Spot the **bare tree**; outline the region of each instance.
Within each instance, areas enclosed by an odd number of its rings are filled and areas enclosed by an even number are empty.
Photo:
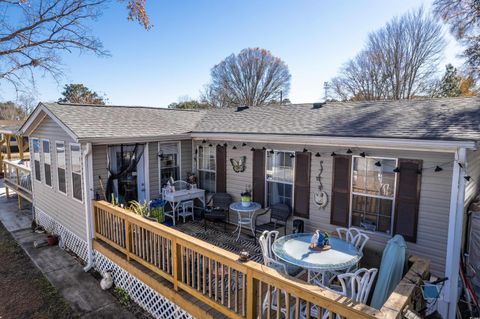
[[[87,23],[98,18],[105,6],[110,0],[0,0],[0,83],[10,83],[17,90],[33,82],[36,76],[40,74],[48,74],[57,79],[62,73],[60,53],[73,51],[90,52],[100,56],[108,55],[108,52],[104,50],[101,41],[92,35]],[[127,3],[129,19],[137,21],[147,29],[151,27],[145,8],[145,0],[120,0]]]
[[[372,33],[368,37],[365,49],[342,67],[338,76],[332,80],[333,90],[340,99],[372,100],[387,99],[409,99],[426,93],[429,86],[438,71],[438,67],[446,44],[443,35],[441,26],[421,8],[415,11],[410,12],[400,17],[395,17],[382,28]]]
[[[232,54],[211,69],[211,82],[205,89],[203,96],[203,100],[212,106],[219,107],[244,105],[253,106],[259,106],[280,101],[288,95],[291,77],[287,65],[279,58],[274,56],[267,50],[259,48],[250,48],[242,50],[238,55]]]
[[[469,72],[476,77],[480,77],[480,0],[435,0],[433,4],[434,12],[447,23],[449,24],[451,33],[465,46],[464,55]]]

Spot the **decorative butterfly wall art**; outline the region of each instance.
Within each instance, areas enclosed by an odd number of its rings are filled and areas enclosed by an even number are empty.
[[[246,156],[243,156],[237,159],[233,158],[230,159],[230,161],[231,162],[234,172],[238,173],[243,172],[244,172],[246,168]]]

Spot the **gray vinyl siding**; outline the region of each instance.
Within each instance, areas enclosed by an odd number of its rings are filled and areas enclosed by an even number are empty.
[[[149,151],[148,157],[149,161],[149,180],[150,186],[149,190],[150,194],[150,199],[154,199],[159,197],[160,195],[159,167],[159,159],[158,155],[159,151],[159,142],[151,142],[148,147]]]
[[[467,153],[467,175],[471,176],[472,180],[471,182],[466,182],[465,193],[465,205],[469,205],[472,200],[478,195],[480,182],[480,151],[475,151],[469,150]]]
[[[51,150],[51,157],[52,187],[46,186],[45,181],[43,162],[43,158],[41,155],[41,171],[42,181],[40,182],[33,178],[34,195],[33,204],[35,208],[40,210],[50,216],[57,222],[64,226],[84,240],[86,240],[86,228],[84,204],[72,197],[72,188],[70,164],[70,152],[69,145],[74,142],[68,134],[55,122],[47,115],[30,136],[30,144],[33,138],[46,139],[50,140]],[[66,170],[66,187],[67,193],[66,195],[58,191],[57,171],[55,145],[55,141],[61,141],[65,142]],[[83,175],[82,173],[82,191],[83,189]]]
[[[432,272],[439,275],[443,273],[445,265],[449,210],[453,161],[453,154],[445,153],[371,149],[354,150],[354,155],[364,151],[370,156],[415,159],[419,159],[423,161],[424,170],[422,176],[419,214],[416,243],[407,243],[409,254],[424,256],[430,259]],[[339,154],[345,153],[346,148],[321,147],[305,145],[305,146],[312,155],[310,190],[310,218],[305,221],[306,231],[312,231],[316,229],[332,232],[337,226],[330,224],[330,205],[332,185],[332,158],[329,154],[333,151]],[[239,200],[240,196],[246,185],[252,185],[252,156],[251,147],[260,148],[264,146],[278,150],[290,151],[299,151],[303,149],[304,145],[299,146],[287,145],[266,145],[249,143],[246,147],[241,146],[242,142],[234,143],[230,142],[227,151],[227,190],[235,200]],[[323,161],[323,172],[321,178],[323,186],[329,197],[329,204],[324,208],[319,208],[314,202],[314,194],[318,189],[318,184],[316,180],[320,167],[320,161]],[[382,251],[386,243],[390,239],[390,235],[378,233],[369,233],[368,247],[373,250]],[[229,158],[239,158],[246,155],[246,170],[242,173],[234,173]],[[436,173],[433,170],[436,165],[449,162],[444,167],[443,171]],[[319,158],[314,156],[316,152],[325,153]],[[223,141],[210,141],[214,143],[223,143]],[[237,146],[237,150],[232,149],[233,144]],[[237,216],[230,216],[232,222]]]
[[[190,140],[182,140],[181,143],[181,178],[186,181],[187,175],[187,174],[192,172],[192,141]]]
[[[108,177],[108,172],[107,168],[108,164],[107,155],[107,145],[92,145],[92,157],[94,189],[95,196],[99,195],[103,199],[106,195],[104,193],[106,189]],[[101,187],[103,182],[103,188]],[[101,179],[102,182],[100,182],[100,177]]]

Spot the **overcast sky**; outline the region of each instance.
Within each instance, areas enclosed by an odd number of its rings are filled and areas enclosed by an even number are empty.
[[[148,8],[154,28],[147,32],[135,23],[126,20],[127,11],[121,3],[114,1],[99,20],[91,23],[92,31],[103,43],[112,56],[107,58],[99,58],[89,54],[64,54],[63,58],[66,74],[59,85],[48,77],[37,78],[37,99],[44,101],[58,100],[64,83],[83,83],[88,87],[107,96],[110,104],[155,106],[164,107],[184,96],[197,98],[201,89],[209,81],[210,69],[224,58],[247,47],[263,47],[286,62],[292,75],[291,88],[289,98],[295,103],[319,101],[323,96],[323,83],[333,77],[344,62],[355,55],[362,48],[368,34],[382,26],[393,17],[423,5],[429,11],[432,1],[406,0],[396,1],[374,0],[353,1],[349,0],[300,0],[296,1],[280,0],[188,0],[168,1],[148,0]],[[461,64],[457,57],[461,49],[447,33],[448,44],[444,63]],[[0,92],[2,99],[13,99],[14,91],[6,87],[2,87]]]

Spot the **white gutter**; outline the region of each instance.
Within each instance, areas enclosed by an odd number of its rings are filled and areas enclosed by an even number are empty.
[[[384,149],[415,150],[420,151],[455,152],[460,148],[476,149],[477,145],[475,141],[451,141],[433,140],[411,139],[383,138],[349,137],[320,136],[306,135],[265,134],[226,133],[191,133],[192,138],[197,140],[206,139],[214,139],[229,142],[246,142],[270,144],[270,143],[293,144],[304,146],[305,145],[331,146],[336,147],[366,147]]]
[[[92,164],[92,147],[91,143],[86,143],[86,148],[83,153],[82,162],[83,160],[83,170],[84,192],[84,196],[86,224],[87,244],[87,264],[84,268],[85,272],[89,271],[94,265],[92,239],[93,239],[92,214],[92,204],[93,194],[92,196],[93,188],[93,178],[91,172],[93,167]]]
[[[455,155],[456,160],[453,165],[453,171],[451,191],[450,207],[448,231],[447,251],[445,269],[445,276],[449,278],[445,285],[443,295],[443,299],[447,304],[440,304],[439,309],[444,318],[456,318],[456,314],[458,295],[458,288],[460,265],[461,244],[463,235],[462,230],[463,226],[465,193],[465,180],[464,178],[466,166],[466,148],[459,148]],[[457,163],[463,164],[463,170]]]

